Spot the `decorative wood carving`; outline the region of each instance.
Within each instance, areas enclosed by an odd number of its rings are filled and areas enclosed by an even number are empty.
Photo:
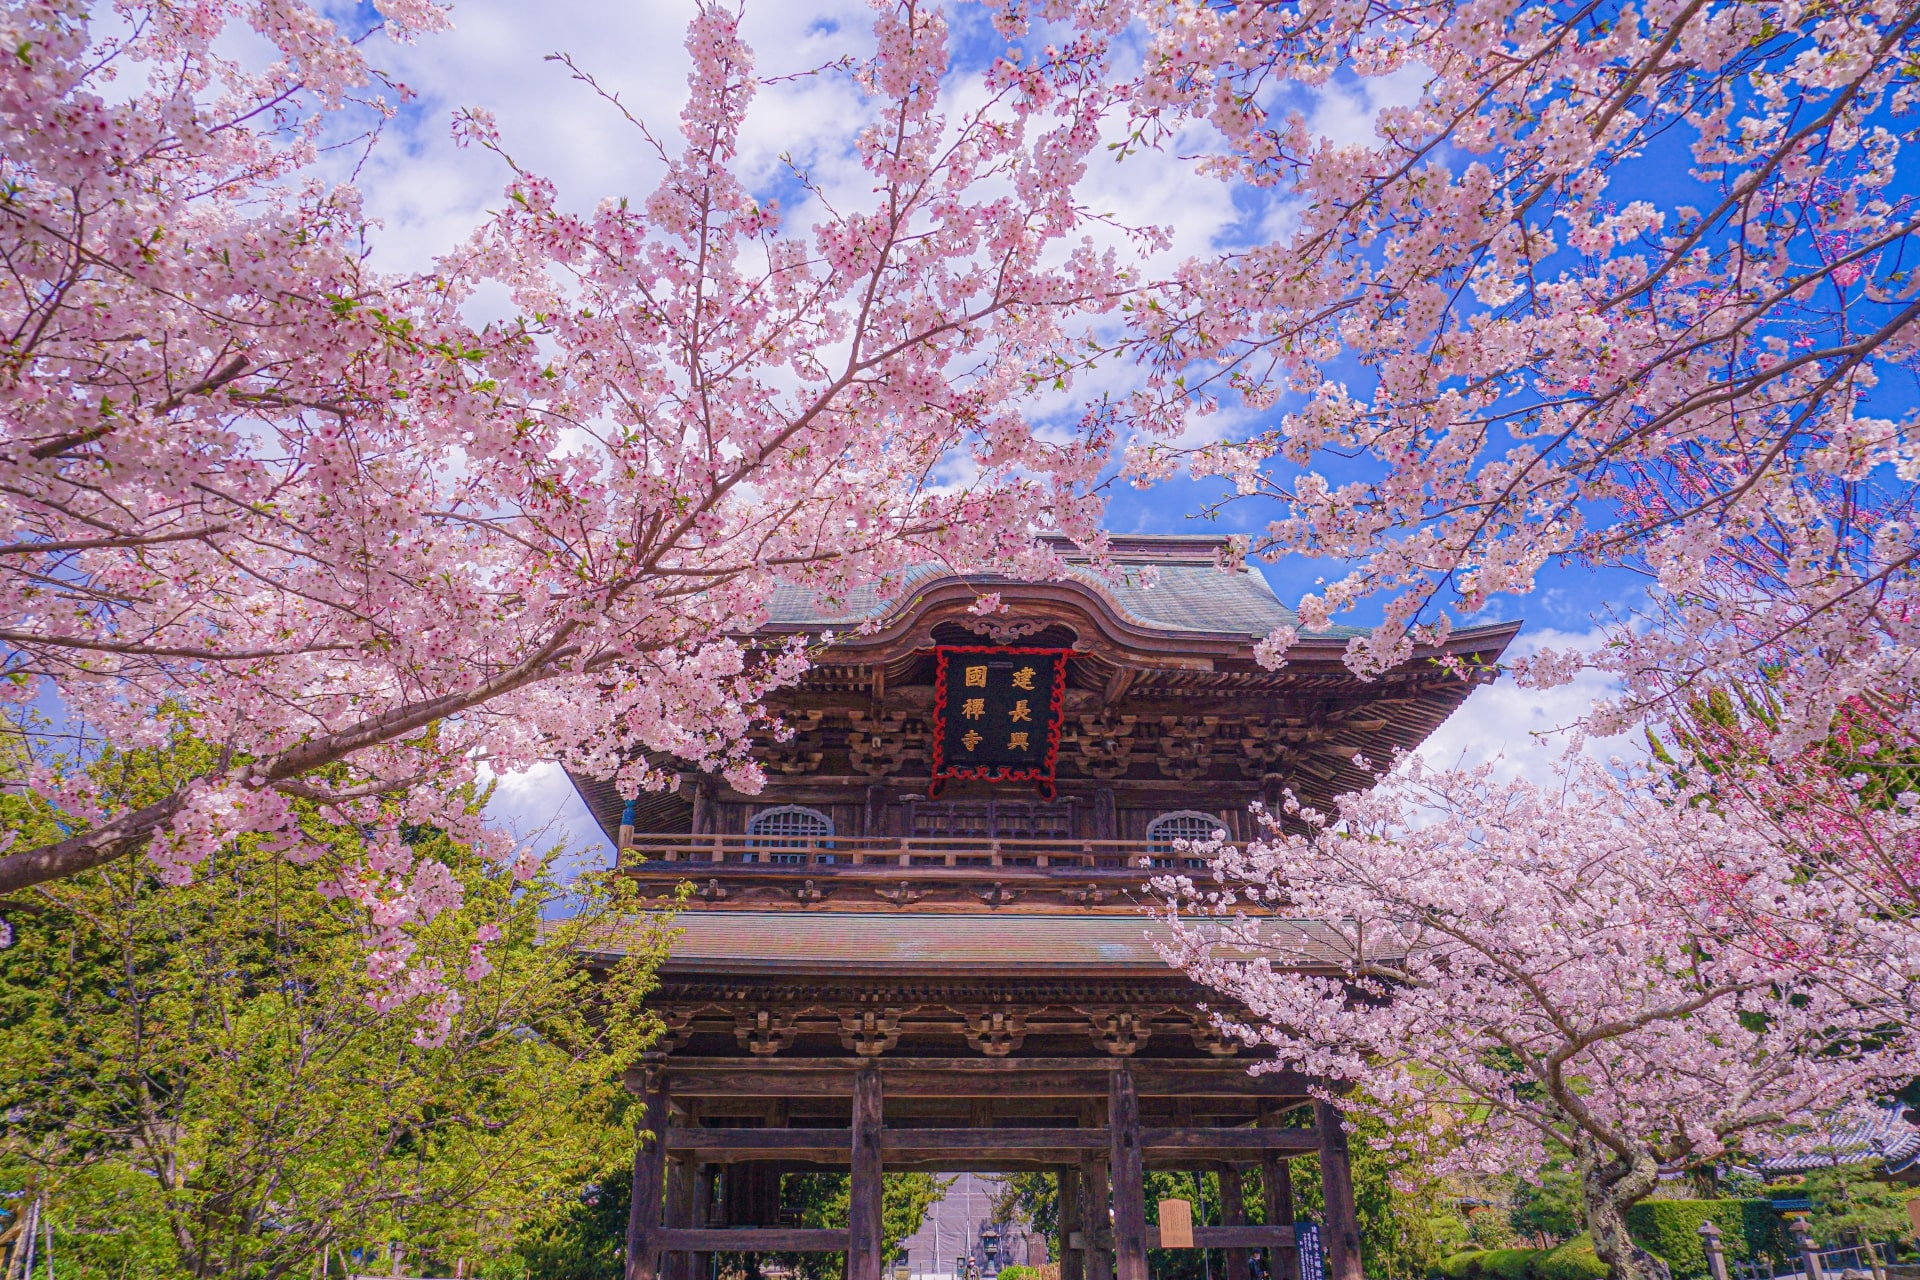
[[[715,902],[724,901],[729,895],[729,891],[720,884],[717,879],[710,878],[705,885],[696,891],[696,895],[707,902]]]
[[[901,880],[896,888],[882,888],[876,890],[876,895],[898,907],[903,907],[918,901],[927,896],[927,891],[913,888],[908,881]]]
[[[1094,778],[1106,780],[1122,777],[1129,769],[1134,748],[1133,735],[1137,717],[1104,712],[1098,716],[1084,715],[1079,718],[1079,729],[1070,735],[1082,769]]]
[[[1190,782],[1211,773],[1220,720],[1218,716],[1162,716],[1156,761],[1162,776]]]
[[[669,1054],[685,1046],[691,1039],[693,1032],[692,1025],[696,1010],[689,1008],[670,1008],[654,1011],[662,1024],[662,1031],[651,1047],[653,1053]]]
[[[1192,1023],[1192,1038],[1196,1048],[1215,1057],[1229,1057],[1238,1053],[1241,1046],[1240,1041],[1223,1033],[1210,1015],[1203,1011],[1196,1010],[1191,1013]]]
[[[896,1044],[900,1036],[902,1017],[909,1011],[893,1008],[879,1010],[841,1011],[839,1015],[842,1046],[863,1057],[877,1057]]]
[[[735,1035],[740,1044],[756,1056],[772,1056],[791,1046],[798,1034],[796,1010],[761,1007],[754,1010],[737,1014],[735,1020]]]
[[[814,904],[822,902],[829,896],[829,892],[820,890],[813,879],[807,879],[802,886],[791,888],[788,891],[797,902],[804,904]]]
[[[754,755],[768,772],[789,776],[807,775],[817,772],[825,754],[823,739],[819,729],[824,713],[818,710],[786,712],[783,717],[792,735],[783,741],[767,735],[756,738]]]
[[[990,907],[998,907],[1010,904],[1021,896],[1019,892],[1005,889],[1001,882],[996,882],[988,889],[974,891],[974,896]]]
[[[849,762],[856,772],[872,777],[884,777],[898,772],[906,762],[926,758],[924,734],[909,732],[910,713],[897,711],[879,715],[853,710],[849,714],[854,726],[848,737]]]
[[[1073,888],[1063,892],[1067,900],[1086,907],[1096,907],[1116,896],[1114,892],[1097,887]]]
[[[1151,1010],[1131,1008],[1108,1009],[1081,1009],[1089,1020],[1089,1033],[1095,1044],[1112,1056],[1120,1057],[1131,1056],[1147,1043],[1151,1034]]]
[[[970,1047],[989,1056],[1003,1057],[1021,1046],[1026,1034],[1027,1012],[1018,1010],[993,1009],[966,1011],[966,1041]]]
[[[997,622],[984,618],[969,618],[961,621],[959,625],[970,633],[987,637],[997,644],[1010,644],[1015,641],[1039,634],[1052,624],[1045,620],[1027,619]]]

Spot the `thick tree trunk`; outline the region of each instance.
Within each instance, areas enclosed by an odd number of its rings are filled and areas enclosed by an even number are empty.
[[[1656,1189],[1659,1167],[1651,1152],[1637,1150],[1629,1161],[1585,1134],[1576,1137],[1576,1167],[1580,1175],[1585,1220],[1597,1257],[1608,1266],[1612,1280],[1658,1280],[1630,1237],[1624,1217],[1626,1210]]]

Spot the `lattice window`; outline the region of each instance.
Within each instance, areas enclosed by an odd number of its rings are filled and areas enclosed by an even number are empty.
[[[1162,814],[1148,824],[1148,837],[1153,856],[1152,861],[1155,867],[1172,867],[1203,868],[1209,864],[1206,858],[1189,855],[1175,848],[1175,841],[1183,840],[1194,843],[1209,842],[1225,830],[1225,824],[1216,816],[1197,811],[1185,810]]]
[[[764,855],[753,852],[743,854],[743,861],[756,861],[762,859],[773,865],[805,865],[808,855],[803,852],[772,852],[778,850],[802,850],[811,842],[825,840],[835,834],[831,816],[803,806],[779,806],[753,815],[748,824],[748,834],[757,838],[749,842],[754,848],[769,850]],[[824,856],[820,861],[833,862],[832,856]]]

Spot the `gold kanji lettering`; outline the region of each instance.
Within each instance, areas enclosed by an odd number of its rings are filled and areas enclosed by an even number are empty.
[[[1011,734],[1008,745],[1008,750],[1030,750],[1029,732],[1022,731]]]
[[[966,687],[986,687],[988,668],[984,665],[966,667],[964,671],[964,683]]]
[[[983,740],[983,737],[977,730],[970,730],[960,739],[968,752],[974,751]]]
[[[1026,691],[1034,691],[1035,668],[1029,666],[1018,669],[1013,675],[1012,683],[1015,688]]]
[[[1029,707],[1029,700],[1022,699],[1015,702],[1009,713],[1010,722],[1031,722],[1031,713]]]
[[[969,698],[963,702],[961,710],[962,717],[970,719],[979,719],[984,717],[984,698]]]

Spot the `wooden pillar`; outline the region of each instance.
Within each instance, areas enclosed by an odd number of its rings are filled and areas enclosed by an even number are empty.
[[[690,1157],[669,1160],[666,1176],[665,1203],[665,1225],[671,1228],[691,1228],[694,1224],[695,1165]],[[660,1256],[661,1280],[692,1280],[689,1254],[677,1251]]]
[[[697,1162],[694,1176],[693,1225],[699,1228],[714,1227],[715,1187],[715,1165]],[[713,1253],[689,1253],[687,1257],[690,1280],[706,1280],[712,1270]]]
[[[1112,1235],[1109,1213],[1109,1188],[1105,1162],[1097,1157],[1087,1157],[1080,1165],[1081,1209],[1085,1247],[1083,1254],[1084,1280],[1113,1280]]]
[[[1060,1280],[1086,1280],[1085,1260],[1091,1236],[1082,1211],[1082,1193],[1080,1170],[1075,1166],[1061,1166],[1056,1171],[1058,1182],[1057,1223],[1060,1240],[1059,1256]],[[1082,1236],[1083,1248],[1072,1248],[1072,1239],[1077,1232]]]
[[[855,1073],[852,1110],[850,1211],[847,1280],[882,1280],[883,1198],[881,1146],[883,1107],[881,1079],[875,1066],[869,1065]]]
[[[648,1073],[641,1124],[646,1126],[635,1157],[630,1206],[626,1237],[625,1280],[658,1280],[657,1233],[662,1223],[666,1159],[665,1137],[669,1121],[669,1102],[666,1073],[657,1069]]]
[[[1228,1227],[1245,1225],[1246,1219],[1243,1192],[1243,1175],[1242,1166],[1230,1163],[1221,1167],[1218,1175],[1221,1224]],[[1228,1248],[1225,1253],[1227,1280],[1250,1280],[1249,1266],[1250,1256],[1248,1250]]]
[[[1323,1244],[1327,1258],[1328,1280],[1363,1280],[1355,1203],[1345,1128],[1340,1110],[1323,1101],[1315,1100],[1314,1108],[1324,1201]]]
[[[1290,1159],[1278,1153],[1270,1152],[1263,1157],[1262,1170],[1263,1197],[1266,1223],[1270,1225],[1292,1225],[1295,1221]],[[1270,1280],[1299,1280],[1298,1249],[1275,1247],[1269,1250],[1268,1266]]]
[[[1111,1068],[1108,1121],[1111,1135],[1111,1169],[1113,1201],[1114,1267],[1116,1280],[1148,1280],[1145,1239],[1144,1170],[1137,1095],[1129,1067],[1122,1061]]]

